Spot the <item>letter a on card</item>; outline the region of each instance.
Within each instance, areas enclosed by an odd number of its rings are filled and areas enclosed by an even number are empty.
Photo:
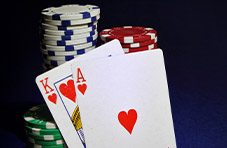
[[[78,83],[77,87],[80,92],[84,95],[87,88],[87,84],[85,83],[86,81],[84,78],[84,77],[80,69],[81,68],[77,68],[77,79],[76,83]]]

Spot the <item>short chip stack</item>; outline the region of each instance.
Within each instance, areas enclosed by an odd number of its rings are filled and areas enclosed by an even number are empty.
[[[63,139],[59,130],[56,125],[52,116],[46,104],[41,104],[43,105],[38,105],[33,107],[27,111],[24,115],[25,125],[25,130],[27,135],[28,147],[35,148],[63,148],[67,147]]]
[[[41,45],[40,49],[43,55],[43,60],[44,62],[43,67],[45,71],[62,64],[70,60],[75,58],[80,55],[90,51],[94,49],[96,45],[96,40],[98,36],[97,29],[97,24],[100,17],[100,9],[98,6],[90,5],[83,5],[73,4],[71,5],[65,5],[58,7],[52,7],[42,10],[41,36]]]
[[[105,43],[109,41],[114,39],[118,39],[121,43],[122,46],[125,53],[129,53],[141,51],[156,49],[157,47],[157,32],[153,28],[149,28],[134,26],[136,27],[130,26],[126,26],[122,27],[115,27],[110,29],[106,29],[100,32],[100,36],[103,43]]]

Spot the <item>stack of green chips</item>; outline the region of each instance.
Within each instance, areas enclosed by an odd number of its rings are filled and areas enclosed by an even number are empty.
[[[47,104],[41,104],[43,105],[38,105],[33,107],[27,111],[24,115],[25,123],[25,130],[27,135],[28,147],[31,148],[63,148],[67,147],[61,134],[47,106],[45,105]]]

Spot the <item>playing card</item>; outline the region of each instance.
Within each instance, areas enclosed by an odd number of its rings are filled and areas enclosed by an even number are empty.
[[[101,46],[64,64],[57,67],[45,73],[40,75],[36,78],[36,82],[45,100],[62,135],[67,144],[70,148],[74,147],[79,148],[85,147],[85,140],[82,125],[80,119],[79,108],[77,104],[77,92],[76,92],[72,76],[71,67],[71,63],[76,63],[83,60],[94,59],[104,57],[120,55],[124,53],[120,44],[118,40],[114,40]],[[82,146],[81,141],[83,144]]]
[[[170,104],[164,61],[162,51],[159,49],[134,53],[118,56],[99,59],[91,61],[81,61],[72,65],[72,70],[74,77],[75,86],[78,91],[78,103],[80,107],[81,117],[82,123],[84,127],[84,133],[86,136],[87,148],[136,148],[140,147],[145,148],[176,148],[175,136],[174,131]]]

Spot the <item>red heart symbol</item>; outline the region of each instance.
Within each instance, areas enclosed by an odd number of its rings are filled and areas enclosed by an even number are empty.
[[[80,92],[84,95],[87,88],[87,85],[85,84],[81,84],[83,85],[79,84],[77,87]]]
[[[48,96],[48,100],[55,104],[56,104],[57,98],[57,96],[54,92],[53,94]]]
[[[76,102],[76,94],[75,90],[74,81],[72,80],[68,80],[67,82],[67,86],[65,83],[62,83],[59,87],[59,89],[62,94],[63,95],[69,99],[74,102]]]
[[[137,119],[137,114],[136,110],[132,109],[131,108],[128,112],[128,115],[125,111],[121,111],[118,115],[118,119],[121,125],[131,134]]]

